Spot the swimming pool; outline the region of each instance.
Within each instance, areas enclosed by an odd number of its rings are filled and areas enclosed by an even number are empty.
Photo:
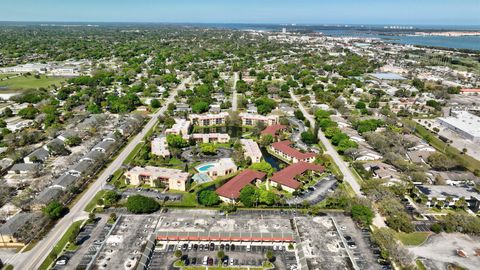
[[[196,168],[199,172],[207,172],[210,168],[214,167],[214,164],[204,164],[206,165],[202,165]]]

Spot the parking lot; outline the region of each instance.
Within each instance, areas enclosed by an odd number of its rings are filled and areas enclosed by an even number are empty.
[[[153,189],[131,188],[127,189],[121,193],[122,198],[126,198],[133,195],[140,195],[156,199],[156,200],[171,201],[177,201],[181,200],[183,196],[181,194],[167,193],[163,193],[157,190]]]
[[[216,244],[205,242],[206,243],[194,242],[185,243],[171,242],[162,246],[162,248],[157,248],[152,257],[150,267],[153,269],[169,269],[176,259],[174,255],[176,250],[182,250],[182,259],[187,266],[192,266],[220,265],[229,266],[256,267],[261,267],[266,260],[265,254],[268,250],[272,251],[275,257],[275,265],[277,269],[291,269],[291,265],[297,265],[294,250],[287,250],[287,246],[271,243],[264,243],[260,245],[233,244],[220,242]],[[225,256],[221,261],[217,254],[220,250],[224,251]]]
[[[337,186],[337,182],[333,175],[330,175],[320,180],[313,186],[309,188],[302,192],[299,196],[295,196],[294,198],[287,200],[287,204],[292,205],[301,205],[305,201],[312,205],[316,204],[325,199],[326,195],[330,192],[333,192]]]

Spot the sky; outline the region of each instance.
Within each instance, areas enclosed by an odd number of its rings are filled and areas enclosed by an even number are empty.
[[[1,0],[0,11],[0,21],[98,22],[142,22],[187,23],[236,23],[335,24],[391,24],[414,25],[480,25],[480,0],[303,0],[150,0]]]

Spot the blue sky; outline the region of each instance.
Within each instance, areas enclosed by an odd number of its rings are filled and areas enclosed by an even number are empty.
[[[304,0],[146,0],[3,0],[0,9],[0,21],[64,21],[87,22],[192,22],[215,23],[287,23],[310,24],[394,24],[461,25],[480,25],[480,0]]]

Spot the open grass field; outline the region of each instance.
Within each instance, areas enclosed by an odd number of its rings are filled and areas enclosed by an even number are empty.
[[[406,233],[400,232],[396,234],[397,239],[398,239],[405,245],[412,246],[416,246],[420,245],[425,242],[430,234],[429,232],[420,232]]]
[[[21,76],[1,81],[0,82],[0,87],[4,88],[8,91],[9,90],[17,90],[36,89],[41,87],[46,88],[50,87],[51,85],[55,85],[60,86],[61,82],[65,81],[65,78],[54,77],[50,77],[42,76],[38,79],[33,76]]]

